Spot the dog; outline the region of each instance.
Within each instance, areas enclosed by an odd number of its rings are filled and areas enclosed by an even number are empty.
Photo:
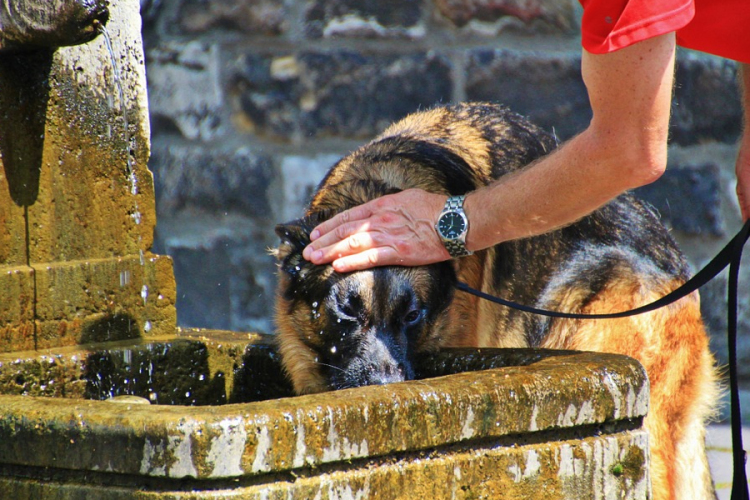
[[[610,313],[631,309],[662,297],[688,280],[688,266],[673,239],[650,207],[626,193],[573,225],[539,236],[500,244],[467,257],[420,267],[382,267],[344,274],[336,273],[330,265],[316,266],[301,257],[313,227],[344,210],[386,194],[414,187],[446,195],[462,195],[530,164],[556,148],[554,137],[503,106],[487,103],[463,103],[417,112],[390,126],[381,135],[336,163],[319,185],[303,218],[276,227],[281,242],[275,252],[280,270],[276,302],[277,337],[282,364],[298,394],[407,380],[414,377],[413,356],[445,347],[534,347],[608,352],[628,355],[642,362],[650,379],[650,411],[644,424],[650,434],[652,486],[655,500],[714,498],[704,445],[705,425],[718,401],[718,379],[700,312],[697,293],[651,313],[615,320],[582,320],[552,319],[501,307],[454,290],[456,281],[515,302],[558,311],[585,313]]]

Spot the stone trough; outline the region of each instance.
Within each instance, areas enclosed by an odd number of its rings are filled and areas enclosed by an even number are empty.
[[[648,384],[642,367],[630,358],[612,355],[529,350],[446,351],[420,360],[421,380],[292,398],[267,336],[187,330],[174,339],[124,346],[115,343],[57,350],[53,353],[14,353],[1,356],[0,381],[2,392],[27,394],[0,396],[0,497],[37,499],[234,498],[240,499],[391,498],[631,498],[649,498],[647,435],[640,425],[647,409]]]
[[[613,355],[527,350],[449,350],[422,358],[418,381],[293,398],[268,336],[214,331],[181,331],[176,328],[174,277],[170,258],[151,253],[155,217],[152,175],[148,172],[149,126],[138,0],[12,0],[0,7],[0,250],[0,500],[143,499],[404,499],[543,498],[644,499],[650,497],[648,441],[641,424],[647,411],[648,382],[641,366],[632,359]]]

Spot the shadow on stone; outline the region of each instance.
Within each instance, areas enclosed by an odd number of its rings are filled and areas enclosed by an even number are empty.
[[[260,401],[294,396],[292,386],[282,369],[280,362],[280,357],[273,345],[254,345],[247,348],[242,359],[242,363],[239,368],[235,370],[233,387],[229,399],[229,403],[240,403]]]
[[[89,355],[85,364],[84,377],[86,381],[85,398],[99,400],[125,395],[138,396],[147,399],[154,404],[203,406],[226,404],[226,400],[224,372],[219,371],[211,378],[209,366],[209,351],[204,343],[184,340],[177,340],[169,343],[154,343],[128,348],[119,348],[108,350],[100,350]]]
[[[39,182],[45,138],[45,128],[50,86],[49,78],[53,56],[53,50],[41,50],[27,53],[6,53],[0,55],[0,88],[5,89],[0,95],[0,107],[3,111],[0,115],[0,153],[8,184],[11,198],[18,206],[28,207],[36,202],[39,192]]]
[[[140,338],[142,335],[135,318],[128,314],[115,314],[113,315],[106,315],[89,322],[82,327],[79,343],[82,344],[134,339]]]

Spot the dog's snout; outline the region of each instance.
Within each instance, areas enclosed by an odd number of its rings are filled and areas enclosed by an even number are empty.
[[[370,379],[372,384],[386,384],[395,382],[399,382],[407,380],[406,372],[407,372],[405,365],[402,363],[387,362],[379,364],[370,364]]]
[[[406,369],[404,364],[402,363],[387,362],[382,366],[377,366],[373,365],[373,371],[382,371],[383,374],[388,377],[399,377],[403,380],[406,374]]]

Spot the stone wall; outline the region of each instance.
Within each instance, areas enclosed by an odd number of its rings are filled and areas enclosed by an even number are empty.
[[[158,219],[155,250],[173,256],[178,287],[178,322],[185,326],[271,331],[275,266],[265,249],[276,244],[273,224],[301,215],[308,195],[334,160],[366,141],[390,122],[422,107],[464,100],[497,100],[528,116],[564,140],[584,128],[592,115],[580,74],[579,7],[575,0],[192,0],[142,0],[153,139],[151,166],[155,177]],[[673,114],[670,166],[662,180],[638,191],[658,208],[696,267],[706,262],[741,224],[734,196],[733,165],[741,119],[735,64],[701,54],[679,51]],[[725,358],[723,280],[716,280],[702,294],[718,357]],[[750,326],[747,292],[743,298],[743,326]],[[750,358],[750,338],[742,347]],[[750,378],[750,363],[744,363],[745,376]]]

